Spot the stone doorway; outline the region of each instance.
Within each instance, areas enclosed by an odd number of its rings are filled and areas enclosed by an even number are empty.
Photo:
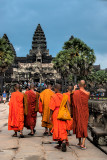
[[[40,80],[41,79],[38,78],[34,79],[34,82],[40,82]]]

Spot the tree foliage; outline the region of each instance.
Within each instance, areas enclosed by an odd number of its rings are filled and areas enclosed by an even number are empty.
[[[78,79],[84,78],[86,79],[92,68],[94,61],[95,63],[96,56],[95,58],[94,50],[92,49],[84,43],[84,42],[77,38],[72,37],[70,40],[64,43],[63,50],[58,53],[56,57],[55,57],[53,61],[54,65],[54,68],[58,70],[61,73],[62,77],[65,77],[71,74],[79,76],[78,77]]]
[[[7,42],[5,38],[0,38],[0,72],[2,72],[2,73],[13,63],[14,59],[14,55],[11,47]]]
[[[103,70],[95,71],[93,68],[92,72],[88,75],[88,81],[89,81],[96,84],[102,84],[107,83],[107,71]]]

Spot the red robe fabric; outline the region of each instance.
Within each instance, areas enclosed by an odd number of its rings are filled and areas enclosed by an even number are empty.
[[[27,91],[24,93],[27,95],[28,109],[28,113],[25,117],[25,119],[24,126],[28,129],[34,129],[36,125],[37,112],[35,111],[36,103],[36,99],[37,101],[36,96],[36,92],[35,92],[31,90]]]
[[[73,119],[71,117],[71,120],[67,120],[67,130],[69,130],[69,131],[73,129]],[[71,104],[70,95],[72,94],[69,92],[67,92],[63,94],[66,94],[68,96],[68,100],[69,104]]]
[[[9,109],[8,124],[8,130],[12,130],[17,131],[23,130],[24,124],[24,115],[23,100],[24,96],[23,95],[21,92],[15,91],[17,92],[13,92],[11,95],[11,98],[9,104]]]
[[[87,132],[88,122],[89,115],[88,102],[89,96],[87,94],[80,90],[78,90],[74,92],[73,97],[73,133],[77,135],[75,136],[78,138],[83,138],[88,136]]]
[[[66,121],[59,120],[57,119],[58,115],[61,102],[62,102],[63,96],[61,93],[57,93],[55,94],[51,97],[51,98],[49,106],[50,108],[53,112],[53,118],[52,116],[53,120],[53,130],[52,128],[53,136],[53,140],[55,141],[59,141],[68,140],[67,135]]]

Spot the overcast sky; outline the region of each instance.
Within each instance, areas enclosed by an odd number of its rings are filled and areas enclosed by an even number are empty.
[[[38,23],[40,23],[45,33],[47,41],[47,45],[51,55],[55,56],[61,50],[64,43],[66,41],[70,38],[71,35],[75,35],[73,36],[79,38],[82,40],[89,46],[94,49],[97,59],[95,64],[101,64],[101,68],[107,68],[107,0],[0,0],[0,36],[1,38],[5,32],[9,39],[15,48],[16,52],[17,52],[17,56],[26,56],[31,48],[33,35]]]

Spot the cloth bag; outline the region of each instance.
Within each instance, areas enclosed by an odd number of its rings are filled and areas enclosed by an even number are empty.
[[[58,115],[57,119],[62,120],[66,120],[64,121],[68,120],[71,120],[70,112],[69,112],[67,104],[68,98],[68,96],[63,94],[63,98],[60,106]]]

